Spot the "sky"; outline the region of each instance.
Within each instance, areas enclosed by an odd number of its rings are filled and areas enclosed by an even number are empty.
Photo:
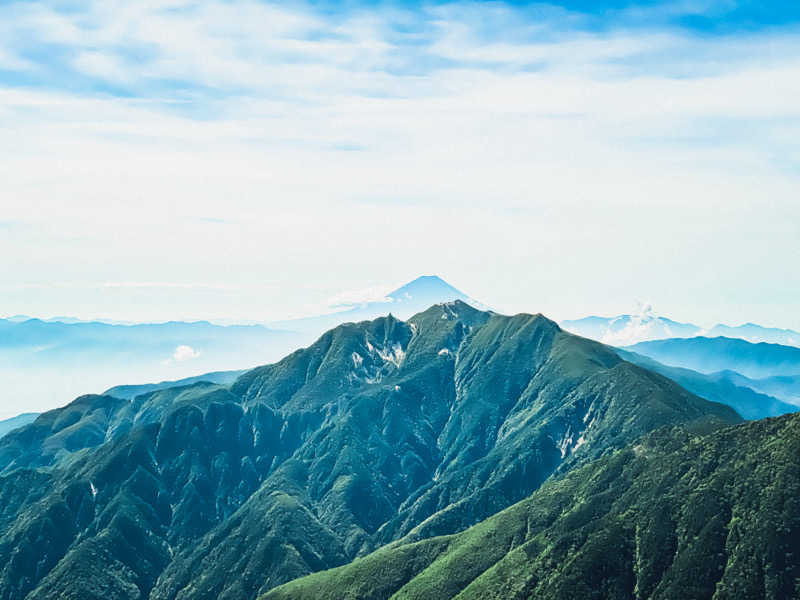
[[[800,2],[715,0],[634,2],[574,0],[559,3],[393,2],[268,3],[253,0],[29,1],[0,3],[0,313],[148,321],[175,319],[267,320],[318,313],[338,298],[352,298],[433,272],[498,311],[542,312],[556,319],[625,313],[646,302],[664,315],[701,324],[751,322],[800,329],[800,20]]]

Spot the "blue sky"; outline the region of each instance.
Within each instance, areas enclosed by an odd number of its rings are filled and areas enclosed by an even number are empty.
[[[214,318],[264,319],[317,312],[337,293],[390,286],[424,273],[438,273],[476,298],[504,310],[541,311],[558,318],[626,312],[643,300],[672,317],[698,321],[752,321],[798,328],[800,241],[800,3],[742,2],[368,3],[147,0],[88,2],[5,2],[0,7],[0,248],[0,313],[65,314],[125,319]]]

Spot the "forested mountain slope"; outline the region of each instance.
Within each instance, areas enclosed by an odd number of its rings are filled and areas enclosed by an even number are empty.
[[[682,424],[697,432],[741,420],[729,407],[699,399],[668,379],[622,360],[611,348],[561,331],[556,324],[539,315],[501,316],[455,302],[433,307],[406,322],[390,317],[336,327],[310,346],[274,364],[248,371],[228,387],[206,383],[154,391],[129,400],[105,396],[85,396],[0,439],[0,599],[95,598],[249,598],[308,573],[344,564],[387,543],[458,532],[534,492],[554,472],[567,470],[627,444],[657,427]]]
[[[437,537],[416,543],[389,546],[341,568],[312,575],[275,589],[261,600],[374,600],[389,599],[461,600],[574,599],[631,600],[645,598],[664,600],[704,599],[735,600],[758,598],[781,600],[800,597],[800,415],[794,414],[724,429],[704,436],[693,436],[682,429],[662,430],[621,451],[592,462],[548,483],[527,499],[457,535]]]

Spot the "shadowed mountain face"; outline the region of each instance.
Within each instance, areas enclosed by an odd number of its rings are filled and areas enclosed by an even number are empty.
[[[774,600],[797,598],[800,591],[800,415],[788,415],[694,437],[679,429],[661,430],[627,449],[600,459],[548,483],[525,500],[459,534],[388,547],[344,567],[312,575],[275,589],[261,600],[382,600],[386,599],[465,600],[520,600],[529,598],[626,600],[649,598],[668,600],[769,598]]]
[[[527,496],[555,472],[570,470],[661,426],[683,424],[695,431],[741,420],[730,408],[700,399],[661,376],[627,362],[606,346],[562,332],[556,324],[539,315],[502,316],[477,310],[459,301],[433,307],[404,322],[391,317],[340,326],[280,362],[247,372],[229,386],[204,383],[153,391],[128,400],[107,396],[85,396],[0,439],[0,599],[46,598],[149,598],[156,599],[249,598],[302,575],[340,565],[390,542],[458,532]]]

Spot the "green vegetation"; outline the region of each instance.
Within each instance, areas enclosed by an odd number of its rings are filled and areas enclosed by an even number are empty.
[[[82,598],[148,598],[153,600],[246,599],[301,576],[345,564],[384,546],[459,532],[525,498],[555,473],[564,473],[625,446],[658,427],[679,425],[698,433],[742,420],[730,407],[700,399],[664,377],[622,360],[614,350],[564,332],[542,315],[499,316],[455,302],[433,307],[405,322],[390,317],[337,327],[309,346],[276,363],[245,372],[231,386],[202,383],[156,390],[126,400],[107,395],[83,397],[0,439],[0,499],[9,499],[0,512],[0,600]],[[435,552],[427,545],[393,581],[411,578]],[[484,564],[489,555],[473,558]]]
[[[789,599],[800,595],[800,415],[789,415],[725,429],[703,436],[694,436],[681,429],[667,429],[651,434],[637,444],[579,468],[544,485],[529,498],[459,534],[385,548],[340,568],[314,574],[287,584],[265,595],[261,600],[452,599],[510,600],[526,598],[669,599],[706,598],[737,600],[747,598]]]

